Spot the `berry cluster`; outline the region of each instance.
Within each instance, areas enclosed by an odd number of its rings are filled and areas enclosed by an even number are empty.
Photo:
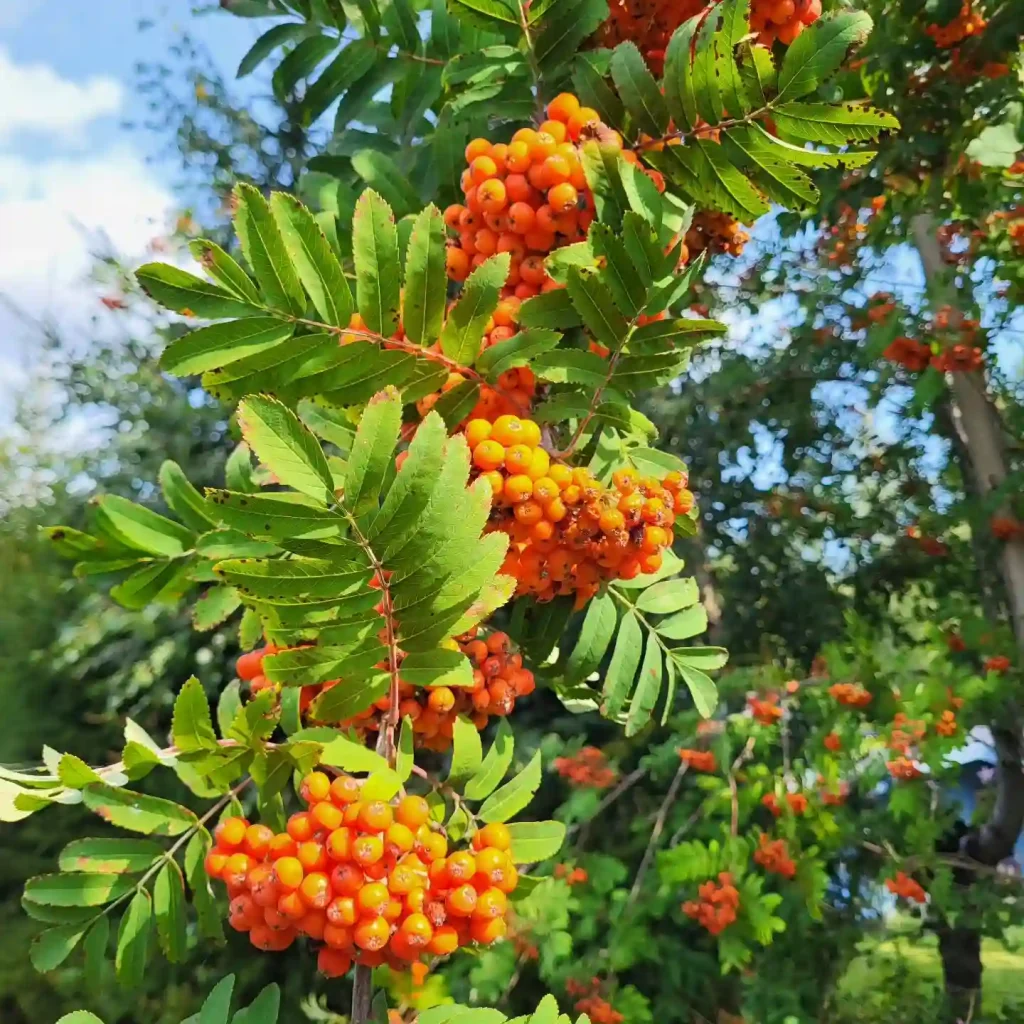
[[[981,33],[987,25],[986,19],[979,13],[975,11],[969,0],[965,0],[957,16],[951,21],[945,25],[929,24],[925,29],[926,34],[932,38],[937,46],[941,48],[950,48],[957,45],[965,39]]]
[[[558,287],[544,267],[545,256],[555,248],[583,240],[594,217],[594,201],[586,182],[579,145],[591,138],[622,151],[624,158],[638,164],[636,153],[622,149],[622,136],[603,125],[596,110],[582,106],[574,95],[562,92],[547,105],[548,118],[536,129],[526,127],[516,132],[509,143],[492,143],[482,137],[471,141],[464,152],[468,166],[461,176],[465,202],[447,207],[444,214],[445,222],[459,237],[447,250],[447,268],[450,279],[463,282],[473,269],[495,253],[508,252],[512,262],[504,293],[524,299]]]
[[[803,793],[786,793],[785,798],[785,805],[780,804],[774,792],[769,792],[762,797],[761,804],[765,807],[776,817],[780,817],[786,807],[795,815],[801,815],[805,814],[809,806],[807,798]]]
[[[938,735],[947,738],[957,735],[958,727],[954,711],[947,709],[941,713],[940,721],[936,723],[935,730]]]
[[[790,857],[785,839],[770,840],[767,834],[763,833],[759,837],[759,845],[753,856],[754,861],[769,872],[778,874],[788,879],[792,879],[796,872],[796,864]]]
[[[618,777],[616,770],[608,764],[606,756],[599,748],[588,746],[583,748],[573,757],[559,757],[554,760],[554,768],[559,775],[569,780],[573,785],[603,789],[612,785]]]
[[[566,993],[576,999],[574,1006],[577,1011],[588,1016],[594,1024],[622,1024],[625,1016],[614,1009],[610,1003],[601,995],[601,983],[599,978],[593,977],[587,982],[579,982],[571,978],[566,981]]]
[[[750,239],[750,235],[739,221],[725,213],[707,210],[702,210],[695,213],[691,224],[685,235],[686,258],[696,256],[708,249],[711,254],[724,253],[734,256],[741,255],[746,244]]]
[[[247,932],[254,947],[275,952],[289,947],[300,934],[319,944],[318,968],[329,977],[343,976],[354,962],[370,966],[386,963],[400,970],[426,954],[444,956],[469,943],[488,945],[506,934],[507,896],[517,887],[518,875],[510,854],[510,834],[504,825],[490,823],[473,836],[473,849],[449,853],[446,837],[430,828],[428,803],[420,796],[407,795],[393,804],[378,800],[361,800],[361,782],[345,775],[332,779],[316,770],[305,777],[300,790],[309,810],[292,815],[283,834],[236,817],[221,822],[204,866],[208,875],[226,882],[230,899],[229,924],[238,931]]]
[[[890,892],[899,897],[922,904],[927,901],[927,894],[921,885],[901,871],[892,878],[886,880],[886,887]]]
[[[1007,656],[999,655],[995,655],[986,659],[983,666],[986,672],[1006,673],[1011,666],[1011,661]]]
[[[947,545],[937,538],[923,532],[919,526],[915,524],[907,527],[905,531],[906,536],[915,543],[918,548],[925,554],[931,557],[945,557],[949,552]]]
[[[493,496],[489,529],[505,531],[512,540],[502,571],[518,580],[517,594],[532,594],[542,602],[562,594],[575,594],[578,608],[596,594],[603,580],[631,579],[642,573],[655,573],[662,565],[663,551],[672,544],[675,516],[688,514],[694,502],[682,473],[669,473],[661,483],[625,468],[614,473],[612,488],[606,488],[584,468],[555,463],[540,444],[541,430],[535,422],[504,414],[492,423],[483,418],[469,421],[465,430],[475,472],[488,480]]]
[[[717,770],[717,762],[713,752],[684,748],[679,748],[678,753],[682,762],[686,763],[690,768],[697,772],[712,773]]]
[[[897,780],[908,781],[922,777],[923,773],[914,761],[904,756],[900,756],[886,763],[887,769],[892,777]]]
[[[399,715],[410,718],[418,746],[443,752],[452,745],[455,723],[460,715],[468,716],[478,729],[483,730],[491,716],[504,717],[511,713],[518,698],[531,694],[535,688],[534,673],[523,667],[521,654],[512,651],[510,638],[504,632],[493,632],[484,638],[475,630],[456,639],[462,652],[467,655],[473,666],[473,688],[452,688],[445,686],[418,688],[401,682],[399,688]],[[354,728],[361,733],[378,731],[391,707],[390,697],[385,696],[346,722],[341,723],[342,728]]]
[[[763,699],[753,696],[748,697],[748,706],[754,719],[758,722],[765,725],[773,725],[783,717],[783,710],[779,704],[780,698],[778,693],[772,692]]]
[[[821,0],[752,0],[750,19],[751,28],[758,33],[758,42],[769,47],[777,40],[788,46],[801,34],[805,27],[815,22],[822,14]]]
[[[598,45],[613,48],[625,41],[635,42],[654,74],[660,76],[663,71],[665,51],[672,35],[679,26],[702,11],[707,5],[706,0],[613,0],[609,5],[609,16],[601,26],[595,38]]]
[[[839,752],[842,748],[842,742],[840,737],[836,732],[831,732],[826,735],[823,741],[823,744],[826,749],[832,752]]]
[[[882,354],[885,359],[910,371],[916,373],[924,371],[929,365],[932,358],[931,346],[907,337],[898,337],[884,349]]]
[[[818,776],[818,783],[822,787],[819,794],[823,805],[828,806],[839,806],[844,805],[849,795],[850,789],[849,783],[842,779],[838,784],[838,788],[834,790],[825,784],[824,777]]]
[[[890,735],[888,743],[889,748],[895,752],[904,755],[908,754],[913,745],[923,739],[926,734],[926,727],[924,721],[909,719],[905,713],[899,712],[894,716],[893,723],[894,727]]]
[[[1024,523],[1011,516],[997,515],[992,517],[989,524],[991,535],[997,540],[1004,542],[1014,541],[1018,538],[1024,538]]]
[[[978,347],[965,344],[956,344],[946,348],[932,358],[931,365],[940,372],[973,372],[981,369],[984,364],[982,350]]]
[[[698,892],[698,900],[682,903],[683,913],[695,920],[712,935],[717,936],[727,927],[736,921],[739,904],[739,893],[733,884],[732,875],[728,872],[721,872],[718,876],[718,882],[710,880],[700,885]]]
[[[872,696],[860,683],[835,683],[829,689],[829,695],[839,703],[845,706],[860,708],[865,707],[871,703]]]

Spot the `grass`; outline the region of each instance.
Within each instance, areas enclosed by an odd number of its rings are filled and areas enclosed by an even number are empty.
[[[899,921],[883,935],[871,937],[862,944],[863,953],[852,962],[839,986],[840,998],[844,1001],[859,1001],[886,978],[902,970],[910,973],[921,987],[938,991],[942,983],[942,969],[935,936],[921,931],[919,927],[908,927],[906,921]],[[1024,952],[1013,951],[997,940],[985,939],[983,943],[983,1012],[997,1015],[1006,1003],[1020,1002],[1024,997]]]

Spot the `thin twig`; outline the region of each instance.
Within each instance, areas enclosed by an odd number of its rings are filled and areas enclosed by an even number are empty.
[[[647,775],[647,768],[638,768],[624,777],[614,789],[603,798],[587,823],[595,818],[639,781]],[[567,830],[567,836],[571,836],[586,824],[579,821]]]
[[[752,755],[755,742],[754,737],[750,737],[743,749],[734,761],[729,769],[728,778],[731,800],[731,810],[730,833],[733,837],[738,835],[739,808],[738,803],[738,789],[736,781],[736,773],[739,769]]]
[[[658,812],[647,847],[640,865],[627,901],[622,914],[627,914],[638,897],[642,883],[655,853],[658,842],[663,831],[668,813],[677,795],[680,786],[689,766],[686,762],[681,761],[664,800]]]
[[[370,1019],[372,1004],[373,989],[372,968],[358,963],[355,968],[352,997],[352,1010],[349,1024],[365,1024]]]

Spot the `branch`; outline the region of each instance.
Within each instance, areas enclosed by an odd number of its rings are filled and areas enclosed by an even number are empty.
[[[594,813],[586,824],[596,818],[614,802],[634,785],[647,775],[646,768],[638,768],[624,777],[614,789],[602,799]],[[567,838],[584,826],[585,822],[579,822],[567,829]]]
[[[752,755],[756,739],[751,735],[743,749],[731,765],[727,776],[731,797],[731,810],[730,833],[733,837],[738,836],[738,819],[739,815],[738,798],[738,789],[736,781],[736,773],[739,769]]]

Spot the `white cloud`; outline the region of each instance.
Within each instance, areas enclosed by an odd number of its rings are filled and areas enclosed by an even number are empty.
[[[84,139],[84,129],[95,119],[117,113],[121,109],[124,93],[121,83],[109,76],[94,76],[80,83],[62,77],[51,67],[45,64],[17,65],[4,50],[0,49],[0,122],[0,141],[6,141],[20,133],[31,133],[74,143]]]

